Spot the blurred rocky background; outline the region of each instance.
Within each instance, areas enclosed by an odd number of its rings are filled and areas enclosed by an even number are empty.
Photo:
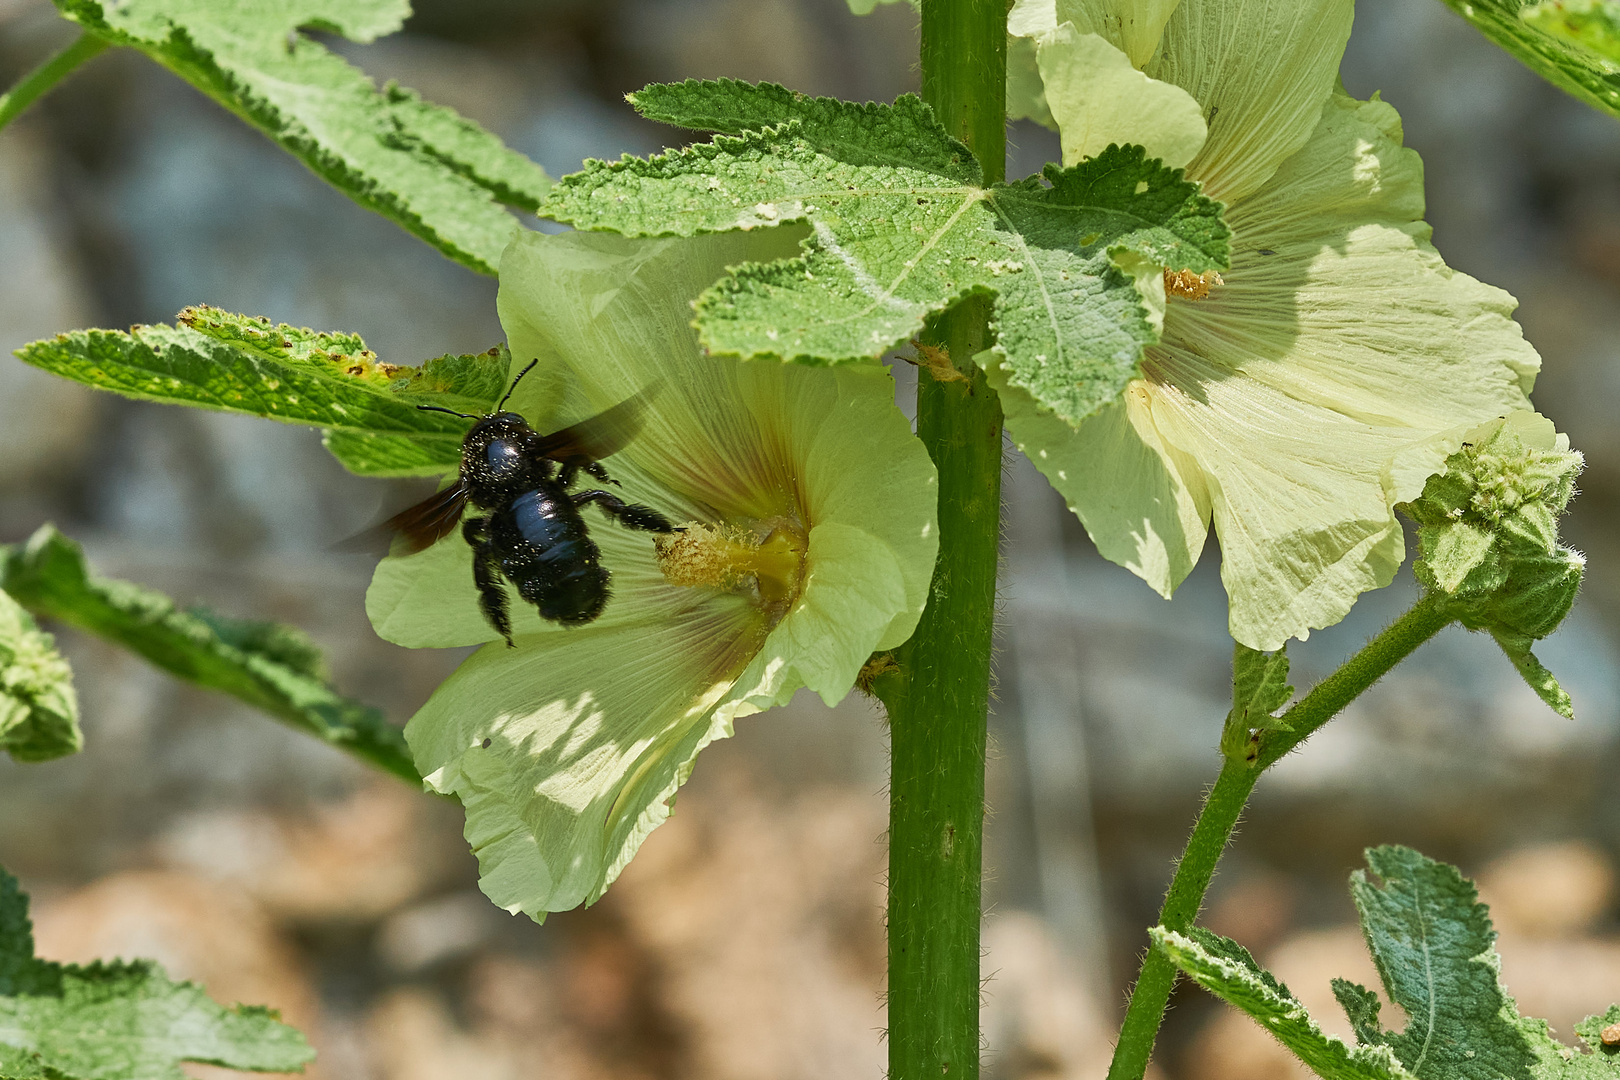
[[[706,752],[674,815],[599,905],[534,926],[482,900],[455,806],[418,794],[223,698],[184,687],[100,642],[61,632],[82,693],[88,749],[74,760],[26,768],[0,760],[0,858],[34,895],[41,951],[57,959],[150,955],[226,1000],[273,1003],[314,1039],[326,1079],[781,1080],[882,1075],[884,756],[881,719],[860,699],[828,711],[813,700],[745,721],[737,737]],[[1590,457],[1567,533],[1592,556],[1587,588],[1567,628],[1538,651],[1575,696],[1576,722],[1544,710],[1488,640],[1448,631],[1266,779],[1214,887],[1206,922],[1248,944],[1326,1019],[1330,976],[1370,979],[1344,886],[1365,845],[1401,841],[1480,875],[1501,929],[1506,980],[1523,1005],[1569,1037],[1573,1020],[1620,998],[1615,860],[1620,854],[1620,676],[1613,642],[1620,606],[1620,125],[1562,96],[1487,44],[1435,0],[1365,0],[1344,67],[1346,88],[1394,102],[1428,168],[1429,220],[1450,264],[1515,292],[1526,332],[1547,359],[1536,400]],[[1202,790],[1228,695],[1229,638],[1213,554],[1170,604],[1099,557],[1028,464],[1012,459],[987,845],[986,1074],[999,1080],[1100,1077],[1127,983]],[[362,334],[386,359],[409,363],[498,341],[493,281],[472,275],[331,191],[263,139],[136,54],[102,55],[0,136],[0,350],[69,328],[164,321],[194,302]],[[376,640],[361,611],[368,564],[327,551],[397,494],[343,474],[309,430],[98,396],[0,356],[0,541],[18,541],[47,519],[84,541],[99,568],[231,615],[273,617],[305,627],[329,653],[340,688],[406,719],[461,655],[404,651]],[[483,122],[559,176],[587,157],[656,150],[676,134],[635,119],[620,95],[653,80],[730,75],[846,97],[888,99],[915,86],[915,17],[903,3],[857,20],[839,0],[421,0],[405,33],[345,54]],[[1183,987],[1162,1038],[1161,1076],[1254,1080],[1301,1075],[1250,1023]],[[1347,622],[1293,649],[1298,685],[1325,673],[1414,597],[1409,577],[1362,602]],[[0,86],[71,38],[45,0],[0,0]],[[1056,149],[1051,134],[1017,128],[1012,173],[1031,173]]]

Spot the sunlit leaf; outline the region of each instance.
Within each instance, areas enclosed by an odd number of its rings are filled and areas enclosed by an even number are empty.
[[[391,84],[379,90],[363,72],[301,31],[314,28],[364,43],[399,29],[410,12],[409,0],[264,0],[246,5],[212,0],[56,0],[63,14],[102,40],[140,50],[279,143],[323,179],[470,268],[492,275],[517,223],[501,203],[532,212],[551,184],[542,169],[469,120]]]

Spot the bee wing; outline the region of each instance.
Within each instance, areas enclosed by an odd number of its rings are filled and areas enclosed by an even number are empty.
[[[402,554],[414,553],[425,549],[454,530],[461,518],[468,500],[468,492],[460,480],[414,505],[336,545],[336,549],[342,551],[384,554],[390,539],[396,534],[404,538]]]
[[[545,456],[557,462],[579,464],[603,460],[627,445],[639,431],[646,407],[663,388],[662,381],[651,384],[630,398],[594,416],[540,438],[538,449]]]

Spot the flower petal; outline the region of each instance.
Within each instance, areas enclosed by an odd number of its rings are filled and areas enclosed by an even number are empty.
[[[838,636],[851,642],[848,656],[861,655],[836,680],[844,684],[840,699],[871,652],[894,647],[909,639],[925,605],[937,553],[937,470],[906,418],[895,406],[893,376],[880,365],[847,365],[832,369],[835,379],[821,378],[815,369],[788,368],[777,376],[767,364],[744,364],[741,389],[759,414],[773,415],[789,458],[800,463],[798,481],[812,523],[806,581],[799,606],[842,607],[852,616]],[[872,559],[850,562],[849,568],[835,571],[831,564],[858,543],[869,548]],[[865,599],[833,600],[826,592],[836,588],[863,592]],[[805,683],[825,698],[832,692],[825,680],[805,678]],[[853,619],[854,609],[883,598],[870,617]],[[835,548],[832,535],[817,537],[828,526],[843,530]],[[799,616],[798,607],[783,620],[783,627]]]
[[[1100,153],[1111,144],[1145,146],[1149,157],[1156,157],[1173,167],[1185,166],[1201,148],[1207,132],[1199,103],[1178,86],[1150,78],[1133,67],[1129,57],[1096,33],[1083,33],[1066,21],[1037,39],[1038,64],[1045,89],[1046,102],[1061,134],[1065,167]]]
[[[1168,304],[1162,344],[1146,350],[1153,422],[1164,439],[1198,462],[1205,474],[1221,544],[1234,638],[1264,650],[1341,619],[1361,591],[1388,583],[1405,552],[1393,505],[1414,498],[1472,425],[1529,406],[1525,392],[1540,361],[1510,318],[1512,297],[1447,268],[1430,245],[1422,214],[1421,169],[1415,155],[1401,148],[1398,117],[1386,104],[1332,96],[1310,141],[1259,191],[1234,205],[1228,215],[1236,238],[1232,269],[1205,300]]]
[[[1027,118],[1047,128],[1056,130],[1057,125],[1047,104],[1044,84],[1039,70],[1037,48],[1035,38],[1019,36],[1009,33],[1007,45],[1007,83],[1005,101],[1005,110],[1009,121]]]
[[[612,404],[659,382],[663,388],[648,410],[641,435],[619,455],[635,462],[653,483],[689,499],[693,508],[764,517],[790,510],[773,494],[781,479],[762,473],[780,463],[761,460],[759,420],[737,391],[742,363],[704,355],[692,326],[691,300],[737,263],[795,257],[804,230],[792,227],[706,235],[687,239],[633,240],[607,233],[519,234],[505,252],[498,304],[514,357],[540,357],[542,366],[560,364],[582,396],[562,411],[568,420]],[[521,389],[514,402],[526,401]]]
[[[1510,316],[1517,302],[1508,294],[1448,268],[1429,242],[1423,211],[1421,161],[1402,146],[1399,118],[1389,105],[1333,95],[1310,142],[1261,190],[1228,210],[1234,237],[1232,268],[1207,300],[1169,305],[1164,338],[1298,398],[1371,423],[1438,430],[1524,408],[1540,359]]]
[[[796,253],[797,232],[781,236],[735,233],[668,240],[631,240],[610,234],[523,235],[513,242],[503,262],[503,316],[516,354],[556,358],[593,394],[612,401],[657,378],[667,380],[641,436],[622,453],[655,484],[687,497],[695,518],[798,516],[811,529],[836,522],[857,528],[891,550],[904,596],[866,650],[892,647],[909,637],[925,601],[938,543],[934,524],[938,474],[894,402],[892,376],[878,364],[847,365],[827,370],[704,356],[692,336],[689,300],[733,264]],[[659,332],[689,344],[672,350]]]
[[[1149,399],[1141,382],[1131,384],[1121,399],[1087,418],[1076,429],[1038,404],[1032,396],[1009,383],[1007,373],[988,352],[978,358],[1000,396],[1009,436],[1066,499],[1104,557],[1134,572],[1163,596],[1169,596],[1196,564],[1209,531],[1211,508],[1198,464],[1159,437],[1149,413]]]
[[[1224,372],[1193,355],[1160,346],[1151,392],[1153,423],[1164,438],[1200,464],[1209,492],[1222,555],[1222,576],[1230,601],[1230,630],[1237,642],[1265,651],[1342,619],[1361,592],[1388,584],[1404,557],[1402,530],[1392,512],[1396,498],[1386,470],[1399,452],[1426,438],[1406,428],[1373,426],[1292,398],[1262,384]]]
[[[703,745],[731,733],[732,720],[785,700],[806,684],[831,702],[847,694],[869,653],[909,637],[926,599],[937,543],[935,469],[894,403],[893,378],[878,364],[819,369],[702,356],[690,329],[690,299],[731,264],[780,249],[783,241],[731,236],[646,241],[598,234],[532,235],[513,242],[502,265],[501,308],[515,356],[539,358],[556,427],[661,381],[640,435],[610,461],[628,492],[676,517],[725,526],[808,530],[804,580],[790,610],[775,612],[748,593],[663,582],[646,535],[593,527],[614,576],[615,598],[601,618],[584,628],[519,635],[514,649],[486,645],[446,682],[407,727],[407,739],[430,786],[463,799],[468,815],[467,836],[480,860],[483,889],[500,905],[535,917],[596,899],[662,819]],[[470,583],[459,593],[466,556],[449,547],[421,552],[419,576],[385,580],[392,606],[380,624],[403,634],[441,614],[435,634],[475,632]],[[547,409],[525,382],[512,399],[527,416]]]
[[[1165,25],[1181,0],[1017,0],[1008,15],[1009,35],[1035,37],[1047,32],[1064,22],[1071,22],[1081,34],[1097,34],[1126,54],[1135,68],[1140,69],[1153,57],[1159,46]]]
[[[480,887],[498,906],[536,918],[599,898],[649,832],[667,818],[675,791],[689,774],[696,755],[710,741],[731,735],[730,716],[715,716],[714,705],[731,685],[756,640],[746,631],[756,614],[741,598],[710,598],[679,620],[658,619],[615,626],[594,625],[546,636],[546,647],[487,645],[460,667],[408,724],[405,734],[431,789],[460,798],[467,811],[466,836],[480,864]]]
[[[1183,0],[1168,19],[1156,57],[1144,69],[1149,76],[1181,86],[1200,103],[1209,126],[1209,138],[1188,167],[1188,176],[1202,182],[1208,195],[1231,203],[1256,190],[1309,138],[1336,80],[1340,60],[1350,31],[1354,0]]]

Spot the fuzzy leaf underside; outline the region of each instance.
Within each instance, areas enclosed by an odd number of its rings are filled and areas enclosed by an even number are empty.
[[[1385,1047],[1351,1046],[1321,1030],[1298,1001],[1285,988],[1261,968],[1235,943],[1199,929],[1190,937],[1157,926],[1149,931],[1155,946],[1165,952],[1192,980],[1253,1018],[1317,1074],[1330,1080],[1413,1080]]]
[[[1409,1017],[1402,1032],[1385,1031],[1380,1021],[1381,1002],[1376,992],[1341,979],[1333,980],[1333,991],[1350,1020],[1360,1045],[1352,1049],[1322,1033],[1293,997],[1237,945],[1198,928],[1183,936],[1158,927],[1151,931],[1155,943],[1198,983],[1252,1016],[1323,1078],[1382,1077],[1398,1080],[1615,1080],[1620,1076],[1620,1048],[1603,1046],[1602,1031],[1620,1020],[1620,1004],[1581,1022],[1576,1029],[1591,1051],[1582,1054],[1554,1040],[1545,1021],[1521,1016],[1499,979],[1500,960],[1494,949],[1495,932],[1472,884],[1454,868],[1406,848],[1391,846],[1367,850],[1366,857],[1375,885],[1364,871],[1352,874],[1351,891],[1385,992]]]
[[[1365,855],[1376,885],[1360,870],[1352,875],[1351,890],[1374,961],[1388,997],[1404,1009],[1410,1019],[1404,1031],[1377,1035],[1410,1071],[1424,1080],[1497,1080],[1501,1077],[1524,1077],[1533,1080],[1584,1080],[1620,1076],[1620,1058],[1597,1045],[1592,1054],[1577,1054],[1553,1039],[1545,1020],[1521,1016],[1499,977],[1500,960],[1494,949],[1495,931],[1472,883],[1453,868],[1402,846],[1371,848]]]
[[[35,958],[27,902],[13,877],[0,868],[0,1080],[182,1080],[181,1060],[255,1071],[300,1071],[315,1055],[301,1034],[279,1021],[273,1010],[252,1006],[221,1007],[196,984],[172,982],[153,961],[99,962],[86,966],[60,964]]]
[[[0,587],[34,613],[68,623],[129,648],[158,667],[186,681],[233,696],[327,742],[345,748],[406,779],[417,779],[401,730],[387,723],[380,711],[339,695],[325,682],[325,667],[314,645],[300,631],[284,625],[223,618],[212,613],[180,611],[167,596],[129,582],[97,577],[90,572],[80,546],[47,524],[22,545],[0,546]]]
[[[55,0],[65,16],[109,43],[137,48],[270,137],[357,202],[382,215],[474,270],[492,275],[517,223],[501,203],[532,212],[545,197],[551,182],[542,169],[469,120],[391,84],[380,91],[363,72],[300,31],[312,27],[363,42],[398,29],[410,11],[408,0],[264,0],[251,4],[222,4],[212,0]]]
[[[456,466],[468,421],[442,413],[421,411],[418,404],[440,405],[473,415],[487,412],[501,393],[511,361],[504,345],[477,355],[441,357],[414,368],[381,363],[357,335],[317,332],[207,308],[187,308],[178,315],[179,325],[135,326],[129,331],[78,330],[28,344],[15,352],[21,360],[54,374],[130,398],[224,410],[326,428],[328,449],[350,470],[363,475],[398,476],[442,473]]]
[[[1542,30],[1533,22],[1521,18],[1521,10],[1528,6],[1523,0],[1444,0],[1488,38],[1548,81],[1581,100],[1612,115],[1620,116],[1620,64]]]
[[[811,228],[800,258],[739,266],[698,299],[696,323],[704,346],[716,353],[808,363],[835,363],[874,358],[918,334],[925,320],[971,294],[995,295],[994,326],[1011,381],[1073,423],[1116,398],[1137,370],[1143,346],[1156,339],[1131,276],[1117,265],[1126,257],[1200,274],[1228,266],[1229,236],[1218,204],[1139,147],[1114,147],[1069,169],[1049,165],[1043,176],[984,188],[979,166],[920,100],[908,95],[887,106],[808,98],[777,87],[722,80],[650,87],[632,96],[637,107],[656,120],[720,132],[712,141],[647,159],[587,163],[584,171],[559,181],[540,214],[584,228],[641,236],[682,235],[805,223]]]

